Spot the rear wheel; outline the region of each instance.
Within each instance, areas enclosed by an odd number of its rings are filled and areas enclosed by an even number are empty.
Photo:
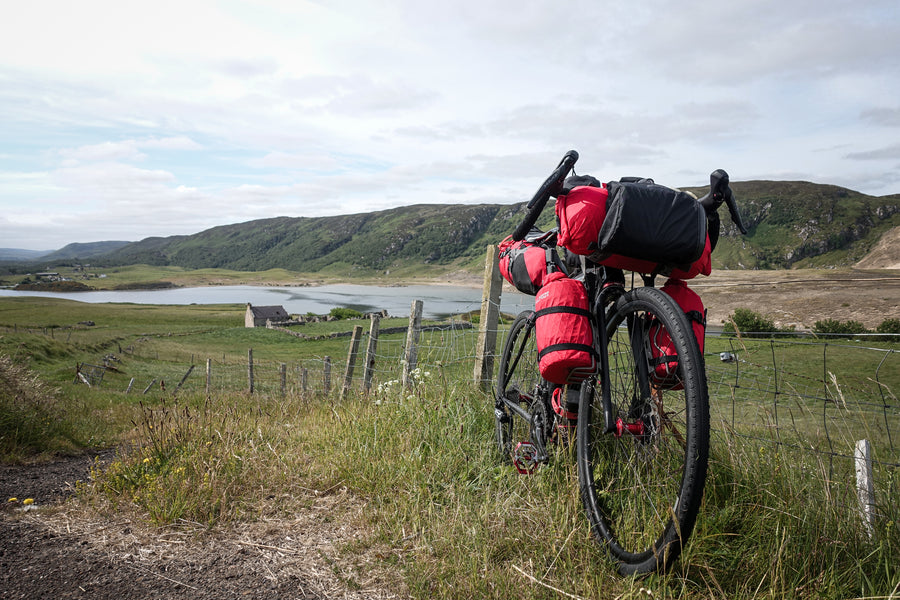
[[[599,383],[595,378],[583,384],[580,402],[577,441],[579,476],[582,498],[595,538],[610,551],[623,574],[638,574],[664,570],[677,558],[693,529],[700,506],[707,469],[709,438],[708,396],[703,358],[686,317],[670,298],[654,288],[637,288],[623,295],[609,310],[607,321],[609,371],[614,431],[607,434]],[[664,379],[656,376],[655,360],[663,333],[670,338],[666,362],[671,368]]]

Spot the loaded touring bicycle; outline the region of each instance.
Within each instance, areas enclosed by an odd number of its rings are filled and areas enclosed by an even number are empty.
[[[520,290],[536,296],[535,309],[517,314],[506,338],[499,365],[495,401],[496,443],[520,473],[529,473],[548,460],[548,446],[568,438],[574,428],[580,495],[595,539],[608,550],[624,575],[663,571],[678,557],[694,526],[703,495],[709,450],[708,394],[702,350],[706,319],[702,302],[685,281],[711,270],[710,256],[719,238],[718,208],[724,203],[741,233],[746,233],[725,171],[713,171],[709,193],[701,198],[634,177],[604,184],[589,176],[569,176],[579,155],[570,150],[528,204],[525,218],[500,247],[502,274]],[[556,197],[557,229],[541,232],[533,227],[551,197]],[[634,273],[627,288],[624,271]],[[656,280],[665,277],[665,284],[657,289]]]

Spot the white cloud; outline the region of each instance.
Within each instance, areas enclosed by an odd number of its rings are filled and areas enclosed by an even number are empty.
[[[195,232],[210,226],[271,216],[362,212],[418,202],[512,202],[526,199],[566,149],[581,151],[579,170],[606,179],[637,173],[674,185],[701,185],[712,168],[727,167],[734,179],[794,177],[842,184],[871,193],[896,193],[896,129],[900,121],[900,6],[893,0],[873,0],[862,5],[836,0],[672,1],[575,0],[563,6],[555,2],[391,0],[376,3],[346,0],[323,3],[301,0],[158,2],[151,9],[110,0],[63,1],[38,0],[14,6],[0,23],[0,155],[6,157],[0,179],[0,208],[24,216],[0,223],[2,237],[45,249],[50,241],[93,241],[120,230],[115,239]],[[31,224],[44,217],[39,235],[26,227],[23,205]]]
[[[152,138],[136,142],[139,147],[149,149],[178,150],[186,150],[190,151],[203,149],[203,146],[184,134],[178,136],[159,138]]]
[[[95,162],[125,160],[123,161],[142,160],[147,157],[137,149],[137,145],[133,140],[123,142],[104,142],[97,144],[88,145],[72,149],[61,149],[59,153],[63,159],[64,163],[70,166],[85,162]]]

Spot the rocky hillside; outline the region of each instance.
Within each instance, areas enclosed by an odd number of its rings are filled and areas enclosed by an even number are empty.
[[[895,269],[900,270],[900,226],[893,228],[884,234],[869,254],[856,264],[855,267],[861,269]]]

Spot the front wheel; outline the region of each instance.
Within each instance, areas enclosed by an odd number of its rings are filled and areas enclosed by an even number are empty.
[[[606,547],[618,564],[620,572],[627,575],[664,571],[679,555],[693,528],[699,511],[707,469],[709,442],[708,395],[703,358],[686,317],[670,298],[654,288],[637,288],[621,296],[608,312],[607,325],[610,388],[614,422],[611,433],[607,433],[599,383],[595,378],[583,383],[579,409],[577,449],[581,495],[594,538]],[[654,376],[661,352],[672,370],[664,380]],[[659,350],[663,337],[667,346]]]
[[[496,441],[500,454],[507,458],[522,472],[530,472],[538,462],[545,460],[544,438],[540,435],[547,430],[550,417],[546,410],[549,385],[541,376],[538,368],[537,349],[534,334],[534,311],[524,311],[517,316],[510,329],[502,352],[497,380],[495,405]]]

